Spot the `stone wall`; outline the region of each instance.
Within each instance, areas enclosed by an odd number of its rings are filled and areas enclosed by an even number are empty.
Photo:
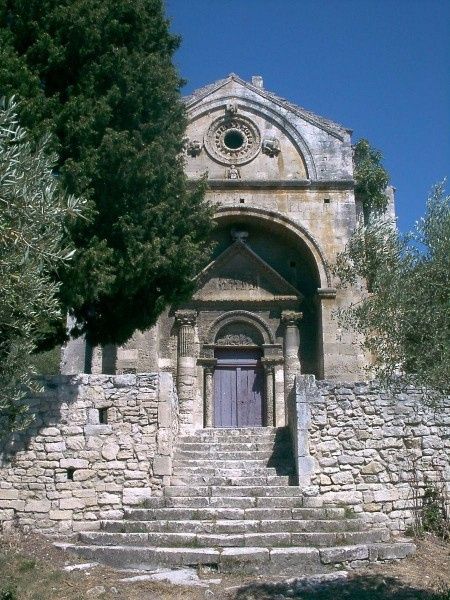
[[[152,373],[143,375],[90,375],[62,376],[46,379],[44,393],[30,400],[30,411],[35,420],[28,429],[9,438],[0,449],[0,524],[5,528],[18,524],[51,533],[69,533],[83,529],[95,529],[99,527],[99,519],[121,518],[124,508],[141,504],[150,496],[160,493],[162,486],[169,482],[173,442],[178,432],[178,405],[171,375],[167,373]]]
[[[351,505],[355,510],[375,514],[382,512],[390,517],[392,530],[401,531],[413,523],[415,504],[420,504],[427,481],[433,482],[447,499],[447,508],[450,500],[450,400],[438,409],[434,410],[426,407],[420,394],[412,388],[407,388],[406,393],[396,394],[385,392],[376,382],[358,383],[315,382],[311,375],[297,379],[297,401],[308,401],[310,414],[301,413],[306,421],[309,438],[309,458],[313,459],[311,487],[317,490],[325,503]]]

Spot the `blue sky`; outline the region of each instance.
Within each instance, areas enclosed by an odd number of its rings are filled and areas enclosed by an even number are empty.
[[[450,0],[166,0],[166,12],[172,23],[172,30],[183,37],[182,45],[176,56],[176,62],[181,74],[188,82],[182,92],[186,93],[234,72],[248,80],[255,74],[263,75],[265,87],[308,109],[353,129],[354,142],[363,136],[383,153],[385,165],[397,190],[396,198],[400,229],[406,230],[423,214],[427,195],[432,185],[450,175]]]

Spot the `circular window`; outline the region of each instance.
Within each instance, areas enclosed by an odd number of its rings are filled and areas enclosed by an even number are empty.
[[[236,150],[242,147],[244,143],[245,139],[243,134],[240,130],[232,129],[225,133],[223,141],[226,147],[232,150]]]
[[[205,136],[205,148],[210,156],[215,160],[226,165],[241,165],[246,163],[253,159],[259,153],[261,146],[261,138],[260,133],[255,123],[246,117],[240,115],[231,117],[227,116],[221,117],[215,120],[210,126]]]

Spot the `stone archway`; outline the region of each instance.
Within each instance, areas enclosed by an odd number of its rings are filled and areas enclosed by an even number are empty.
[[[204,426],[226,427],[273,426],[276,420],[276,403],[274,379],[275,364],[281,365],[283,361],[281,357],[281,344],[276,344],[272,331],[262,318],[249,311],[237,310],[226,312],[216,319],[210,327],[202,348],[203,357],[200,361],[204,368],[205,378],[204,393]],[[279,349],[279,355],[274,355],[274,348]]]

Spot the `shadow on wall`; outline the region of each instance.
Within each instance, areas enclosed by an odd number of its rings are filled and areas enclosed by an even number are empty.
[[[30,424],[22,430],[17,431],[0,439],[0,468],[3,463],[13,463],[14,456],[19,452],[29,450],[30,442],[37,437],[42,429],[53,426],[70,425],[63,413],[62,406],[67,407],[78,398],[80,381],[76,376],[67,376],[60,375],[51,377],[42,377],[43,392],[34,394],[24,401],[29,407]]]
[[[442,593],[435,593],[406,585],[397,579],[380,576],[357,576],[330,582],[306,583],[300,580],[277,583],[258,583],[246,585],[238,590],[234,596],[234,600],[248,600],[252,599],[269,600],[295,599],[300,600],[336,600],[337,598],[349,600],[448,600],[450,596],[450,590]]]

